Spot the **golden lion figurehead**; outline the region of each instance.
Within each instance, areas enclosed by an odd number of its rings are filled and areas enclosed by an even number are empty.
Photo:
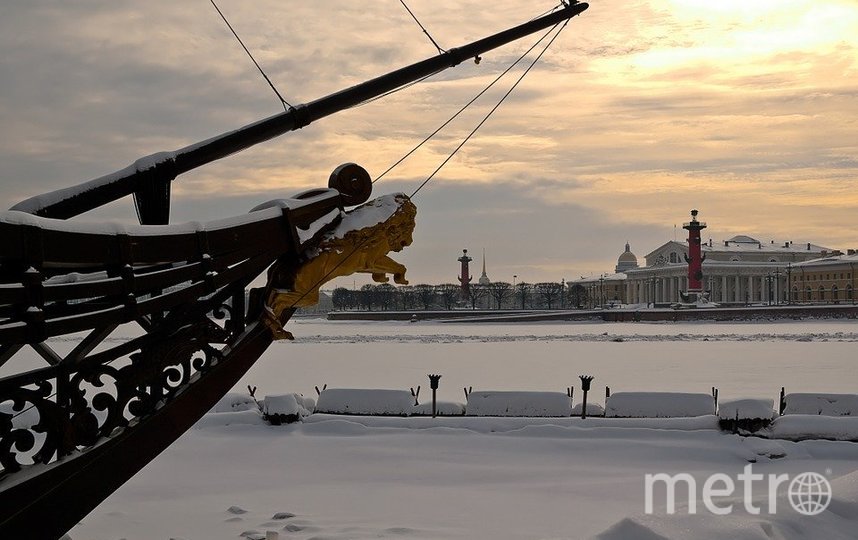
[[[388,283],[387,273],[392,275],[396,284],[407,284],[405,277],[406,267],[387,256],[389,252],[398,252],[412,243],[415,225],[416,207],[406,195],[401,193],[377,198],[346,213],[337,227],[325,235],[319,243],[306,251],[303,256],[306,260],[299,267],[290,283],[280,283],[276,277],[284,274],[275,270],[269,273],[268,291],[263,319],[273,330],[276,337],[288,338],[292,335],[283,331],[279,322],[281,314],[288,309],[315,305],[319,299],[319,288],[330,280],[355,273],[370,273],[375,282]]]

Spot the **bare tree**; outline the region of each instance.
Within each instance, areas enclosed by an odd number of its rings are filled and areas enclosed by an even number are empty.
[[[435,291],[433,285],[423,284],[417,284],[414,288],[415,293],[418,304],[422,306],[424,310],[429,310],[435,302]]]
[[[567,290],[569,304],[580,310],[588,301],[588,295],[585,287],[580,284],[574,284],[569,286]]]
[[[351,308],[354,304],[353,291],[343,287],[337,287],[332,293],[332,301],[333,305],[336,310],[343,310]]]
[[[414,306],[416,293],[413,286],[401,286],[397,288],[397,299],[399,307],[403,312],[410,309]]]
[[[484,298],[488,295],[488,290],[486,286],[478,284],[472,284],[470,287],[470,300],[472,309],[476,309],[478,303]]]
[[[438,297],[446,310],[451,310],[455,304],[461,293],[461,287],[450,283],[438,285],[435,288]]]
[[[510,283],[500,281],[502,282],[493,282],[488,286],[489,293],[496,303],[496,309],[501,309],[502,306],[507,298],[511,296],[513,289]]]
[[[366,284],[361,287],[360,291],[360,295],[359,302],[362,307],[371,312],[373,307],[376,303],[376,287],[372,284]]]
[[[521,310],[526,309],[526,303],[532,293],[532,285],[525,282],[521,282],[515,285],[515,297],[520,306]]]
[[[544,305],[550,310],[559,299],[563,291],[563,286],[557,282],[543,282],[535,284],[534,288],[539,297]]]
[[[388,283],[386,283],[375,286],[376,301],[382,310],[389,310],[394,303],[396,292],[396,288],[392,285]]]

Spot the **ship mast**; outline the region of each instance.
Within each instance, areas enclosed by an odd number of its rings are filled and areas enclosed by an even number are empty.
[[[166,224],[169,220],[170,183],[179,175],[281,135],[301,128],[313,122],[450,67],[511,42],[579,15],[589,7],[585,2],[570,2],[557,11],[482,39],[399,69],[310,102],[292,107],[286,111],[234,130],[172,152],[163,152],[142,158],[126,168],[88,182],[28,199],[17,204],[12,209],[50,218],[67,219],[134,193],[140,224]]]

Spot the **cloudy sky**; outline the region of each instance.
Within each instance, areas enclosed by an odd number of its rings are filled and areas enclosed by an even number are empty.
[[[460,250],[486,251],[491,279],[545,281],[611,270],[627,239],[639,258],[673,236],[692,208],[698,208],[716,241],[742,232],[764,240],[811,242],[842,249],[858,246],[858,4],[853,0],[592,0],[590,9],[572,22],[514,94],[470,142],[417,197],[418,223],[414,245],[396,258],[407,264],[412,283],[455,281]],[[279,112],[281,106],[207,0],[182,1],[11,0],[0,4],[0,201],[5,209],[30,196],[74,184],[122,168],[142,155],[178,148]],[[352,160],[378,175],[447,118],[536,40],[527,38],[388,98],[346,112],[179,178],[174,184],[172,221],[205,220],[243,213],[260,202],[324,184],[333,167]],[[397,0],[350,1],[222,0],[218,3],[288,101],[304,103],[436,52]],[[553,2],[410,0],[409,5],[443,48],[449,48],[524,21],[554,6]],[[500,96],[493,92],[409,161],[375,185],[375,193],[412,190],[437,166]],[[133,205],[129,198],[87,215],[85,219],[133,220]]]

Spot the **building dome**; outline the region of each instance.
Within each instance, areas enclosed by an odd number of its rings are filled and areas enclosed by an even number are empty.
[[[757,244],[761,243],[758,240],[746,235],[738,235],[729,239],[728,242],[746,244]]]
[[[637,257],[631,252],[629,243],[627,242],[625,246],[625,251],[618,257],[618,261],[615,270],[618,273],[622,273],[629,269],[638,268]]]

